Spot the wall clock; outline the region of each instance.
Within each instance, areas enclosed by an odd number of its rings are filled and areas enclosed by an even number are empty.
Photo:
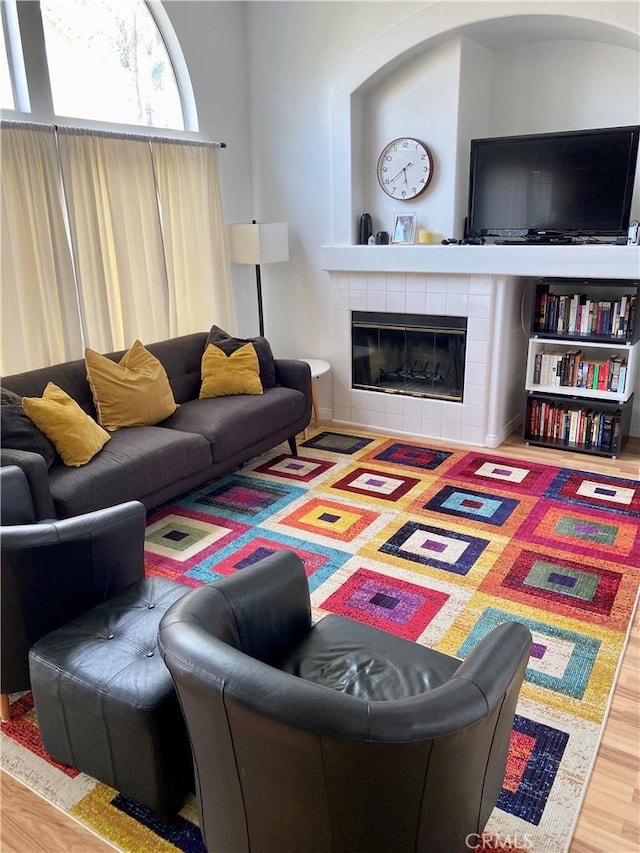
[[[424,143],[414,138],[404,137],[393,140],[386,145],[379,156],[377,167],[377,175],[379,183],[384,192],[391,197],[403,200],[410,200],[420,195],[428,187],[433,175],[433,159],[430,151]]]

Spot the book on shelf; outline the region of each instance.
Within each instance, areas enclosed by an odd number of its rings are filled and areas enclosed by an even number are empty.
[[[637,309],[637,298],[635,294],[622,294],[618,299],[591,299],[588,294],[579,292],[569,295],[551,293],[548,289],[537,293],[535,309],[535,328],[537,332],[632,339],[634,335]]]
[[[598,363],[598,367],[597,382],[596,390],[601,391],[607,391],[608,386],[609,361],[603,361]]]
[[[533,380],[533,384],[541,384],[542,352],[536,352],[534,358],[534,365]]]
[[[586,356],[580,348],[559,351],[548,349],[535,352],[533,360],[532,384],[549,387],[570,387],[602,392],[624,393],[626,376],[627,358],[619,353],[611,354],[608,358],[596,361]]]
[[[626,386],[626,382],[627,366],[626,361],[620,365],[618,385],[618,389],[617,389],[619,393],[624,393]]]
[[[613,436],[613,420],[614,416],[610,413],[603,413],[603,424],[601,442],[599,446],[605,450],[610,450]]]
[[[530,399],[527,404],[526,431],[525,438],[574,445],[587,449],[593,448],[606,452],[615,452],[620,445],[622,429],[620,412],[598,411],[591,407],[537,399]]]

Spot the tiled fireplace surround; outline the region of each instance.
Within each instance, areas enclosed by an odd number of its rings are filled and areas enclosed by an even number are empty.
[[[539,276],[636,279],[638,275],[638,249],[631,246],[596,245],[576,246],[414,246],[400,247],[333,244],[322,246],[322,267],[328,274],[331,297],[331,322],[330,355],[332,386],[331,408],[320,409],[323,416],[342,423],[403,433],[414,436],[498,447],[520,423],[523,409],[531,282]],[[351,389],[351,312],[355,310],[468,317],[464,394],[462,403]]]
[[[366,426],[414,435],[471,443],[483,446],[497,446],[516,425],[519,415],[524,361],[517,395],[500,423],[496,422],[493,396],[498,392],[514,398],[509,377],[513,372],[511,364],[505,372],[500,391],[493,387],[492,362],[507,352],[506,341],[496,341],[495,308],[506,285],[505,276],[386,272],[334,271],[330,273],[332,306],[333,421]],[[351,388],[351,312],[358,310],[467,317],[468,321],[464,393],[462,403],[359,390]],[[518,296],[518,313],[523,284],[517,280],[510,281],[511,296]],[[516,339],[526,340],[517,323]]]

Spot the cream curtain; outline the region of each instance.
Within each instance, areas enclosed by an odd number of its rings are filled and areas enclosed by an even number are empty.
[[[0,132],[1,167],[0,172],[1,217],[0,244],[2,288],[0,325],[1,331],[1,372],[6,375],[83,356],[83,349],[72,263],[64,220],[54,130],[40,127],[36,129],[1,127]]]
[[[153,140],[151,144],[161,213],[165,256],[171,306],[171,334],[186,334],[207,328],[214,323],[231,331],[235,330],[235,319],[230,284],[229,265],[225,240],[222,208],[218,182],[218,149],[208,146],[160,142]]]
[[[85,345],[102,352],[128,348],[137,337],[145,343],[209,328],[214,323],[234,332],[235,323],[218,179],[218,149],[213,143],[189,142],[30,124],[2,123],[1,176],[2,372],[10,373],[82,357]]]
[[[148,141],[59,129],[60,163],[67,204],[78,286],[81,315],[86,345],[101,352],[128,348],[137,337],[147,343],[170,337],[169,299],[154,175]]]

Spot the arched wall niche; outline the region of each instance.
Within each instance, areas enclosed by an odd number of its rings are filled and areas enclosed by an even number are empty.
[[[332,232],[334,244],[354,244],[359,214],[366,209],[374,213],[374,227],[388,228],[393,199],[387,202],[371,183],[379,141],[375,135],[384,132],[384,99],[390,90],[401,91],[404,72],[417,70],[428,86],[430,62],[437,69],[432,80],[442,79],[446,68],[445,82],[424,105],[425,112],[431,109],[440,125],[441,144],[446,140],[447,162],[438,163],[440,175],[426,193],[440,212],[439,230],[451,235],[460,230],[466,206],[466,172],[470,137],[486,135],[493,59],[497,52],[540,44],[559,52],[561,41],[573,49],[590,44],[617,49],[619,66],[640,69],[640,29],[635,2],[506,3],[440,2],[422,8],[376,39],[339,71],[332,88]],[[616,91],[628,103],[622,119],[602,124],[638,123],[638,97],[622,88],[630,83],[628,77]],[[404,95],[402,131],[398,134],[421,135],[412,131],[410,100]],[[434,224],[422,218],[418,208],[419,222],[428,228]],[[524,128],[510,132],[535,132]]]

